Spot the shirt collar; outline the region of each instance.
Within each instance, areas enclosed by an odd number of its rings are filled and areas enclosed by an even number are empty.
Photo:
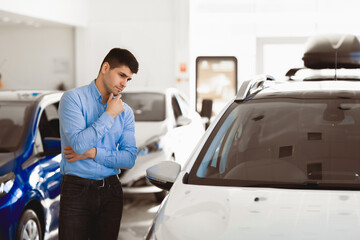
[[[100,93],[95,83],[95,80],[93,80],[90,84],[90,86],[91,92],[96,99],[101,102],[103,101],[102,95]]]

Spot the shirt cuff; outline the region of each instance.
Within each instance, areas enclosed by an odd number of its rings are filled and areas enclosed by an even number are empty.
[[[111,128],[114,122],[114,118],[110,117],[112,116],[106,112],[105,112],[99,117],[101,118],[99,118],[101,122],[103,122],[108,129]]]
[[[95,148],[97,149],[97,153],[94,159],[97,163],[102,164],[104,163],[106,154],[106,150],[102,148]]]

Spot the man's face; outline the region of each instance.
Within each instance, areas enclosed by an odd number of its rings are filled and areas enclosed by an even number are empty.
[[[116,96],[117,95],[124,90],[126,86],[128,81],[132,78],[133,74],[130,69],[130,68],[125,65],[120,66],[112,69],[110,69],[110,66],[106,63],[103,63],[108,65],[106,66],[105,67],[104,76],[103,80],[104,84],[106,90],[109,94],[112,93]]]

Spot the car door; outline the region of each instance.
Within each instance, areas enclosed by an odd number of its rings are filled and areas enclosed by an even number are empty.
[[[51,216],[48,220],[47,227],[49,227],[48,231],[50,232],[57,228],[58,224],[60,192],[60,187],[62,176],[60,172],[61,150],[60,144],[59,121],[59,117],[57,112],[58,108],[58,101],[48,105],[46,105],[40,116],[40,121],[38,126],[36,142],[35,141],[36,151],[42,151],[44,156],[39,161],[39,176],[42,180],[40,188],[44,195],[46,211],[47,216]]]

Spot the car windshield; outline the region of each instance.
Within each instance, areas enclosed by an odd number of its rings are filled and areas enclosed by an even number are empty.
[[[28,116],[31,109],[31,104],[22,102],[0,102],[0,152],[10,152],[15,151],[22,142],[26,127],[27,119],[30,117]]]
[[[189,183],[202,184],[236,186],[257,186],[329,189],[360,188],[360,99],[312,99],[274,98],[272,99],[254,99],[245,103],[233,103],[221,119],[205,144],[189,175]]]
[[[128,93],[122,93],[122,100],[130,106],[133,110],[135,117],[135,121],[161,121],[165,120],[165,95],[161,93],[154,93],[140,92],[132,93],[126,92]]]

